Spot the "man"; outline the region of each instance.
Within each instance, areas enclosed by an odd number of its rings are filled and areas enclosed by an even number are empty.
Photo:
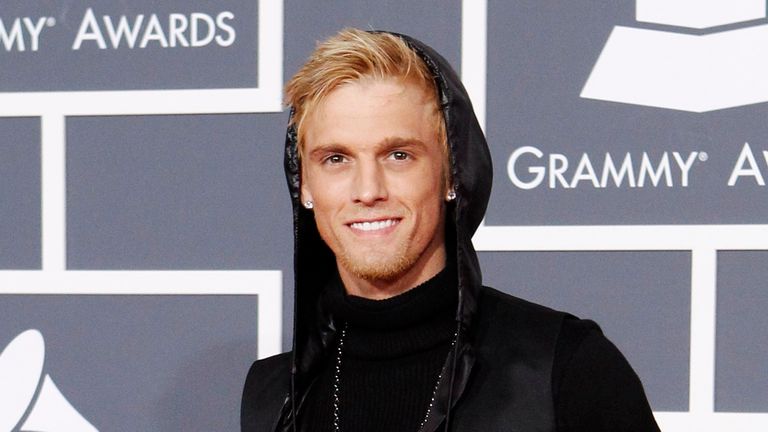
[[[292,111],[286,142],[285,167],[294,210],[295,242],[295,319],[293,352],[254,362],[245,384],[241,417],[242,431],[654,431],[658,430],[638,378],[626,361],[595,324],[482,287],[480,267],[470,239],[485,213],[491,185],[491,163],[488,148],[464,88],[447,62],[432,49],[411,38],[387,33],[345,30],[320,45],[285,88]]]

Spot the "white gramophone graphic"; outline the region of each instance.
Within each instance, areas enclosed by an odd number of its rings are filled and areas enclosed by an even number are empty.
[[[695,34],[678,32],[671,28],[665,31],[621,26],[614,27],[581,93],[582,98],[594,99],[695,112],[703,112],[764,102],[768,102],[768,29],[765,0],[636,0],[636,21],[702,30]],[[726,30],[717,26],[733,25]],[[732,29],[737,22],[739,28]]]
[[[96,428],[83,418],[61,393],[49,375],[43,373],[45,350],[43,338],[39,330],[31,329],[23,332],[13,339],[0,354],[0,432],[24,431],[47,432],[99,432]]]

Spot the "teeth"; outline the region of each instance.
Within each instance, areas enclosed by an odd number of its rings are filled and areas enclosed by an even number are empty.
[[[379,230],[395,225],[396,221],[392,219],[387,219],[389,220],[385,220],[370,222],[355,223],[351,224],[352,228],[363,231],[372,231]]]

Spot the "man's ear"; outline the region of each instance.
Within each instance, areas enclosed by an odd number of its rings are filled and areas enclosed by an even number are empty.
[[[300,202],[303,204],[309,201],[313,201],[312,194],[306,182],[306,174],[304,165],[302,162],[302,158],[300,154],[299,158],[300,168]],[[298,150],[301,151],[301,149]]]
[[[300,199],[302,203],[311,202],[309,201],[313,202],[312,194],[309,188],[306,184],[307,183],[302,182],[300,189]]]

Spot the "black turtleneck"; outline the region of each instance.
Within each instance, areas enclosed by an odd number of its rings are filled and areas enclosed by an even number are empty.
[[[428,281],[398,296],[383,300],[373,300],[347,295],[339,280],[330,283],[323,292],[322,301],[342,329],[346,325],[339,382],[340,431],[349,432],[402,432],[417,431],[427,412],[433,392],[455,335],[456,325],[457,287],[455,267],[450,266]],[[591,432],[621,430],[642,431],[658,430],[637,376],[620,353],[592,321],[566,318],[556,344],[552,376],[552,388],[557,430],[571,432]],[[333,432],[333,389],[338,347],[334,343],[300,410],[299,421],[302,431]]]
[[[454,320],[457,302],[457,285],[455,271],[450,266],[428,281],[395,297],[383,300],[373,300],[347,295],[339,280],[328,285],[322,300],[342,329],[346,326],[339,380],[339,407],[340,431],[390,432],[395,431],[417,431],[428,411],[431,398],[455,335],[456,325]],[[334,345],[325,365],[313,384],[302,409],[300,420],[303,430],[328,432],[333,430],[333,390],[338,348]]]

